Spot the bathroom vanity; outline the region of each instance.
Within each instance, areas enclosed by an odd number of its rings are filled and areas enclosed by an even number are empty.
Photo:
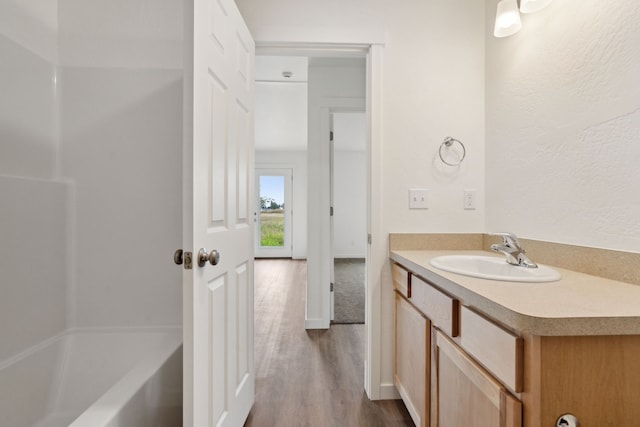
[[[440,427],[551,427],[564,420],[570,426],[574,415],[582,427],[597,426],[637,425],[640,418],[640,286],[557,268],[563,278],[557,281],[542,283],[520,283],[484,279],[443,271],[430,265],[431,258],[450,254],[493,255],[485,251],[431,250],[395,250],[390,251],[395,304],[395,359],[394,382],[417,426]]]

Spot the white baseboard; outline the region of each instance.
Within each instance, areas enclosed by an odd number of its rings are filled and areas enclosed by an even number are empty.
[[[317,318],[315,319],[305,319],[305,329],[309,330],[312,329],[329,329],[329,324],[328,324],[322,319]]]
[[[401,397],[393,383],[384,383],[380,385],[380,400],[392,400],[401,399]]]

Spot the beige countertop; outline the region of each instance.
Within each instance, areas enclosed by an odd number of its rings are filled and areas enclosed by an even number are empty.
[[[640,286],[589,275],[548,265],[561,273],[562,277],[559,281],[542,283],[522,283],[488,280],[448,272],[432,267],[428,262],[435,256],[458,254],[473,254],[495,256],[492,252],[481,251],[423,250],[393,250],[390,254],[391,259],[409,270],[434,284],[447,293],[459,299],[464,304],[477,309],[517,332],[545,336],[598,335],[621,335],[640,334]]]

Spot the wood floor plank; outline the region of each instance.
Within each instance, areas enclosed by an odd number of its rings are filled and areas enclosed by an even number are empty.
[[[306,286],[306,262],[293,260],[255,260],[255,334],[256,402],[244,426],[253,427],[290,426],[294,427],[357,426],[413,426],[410,416],[401,401],[370,401],[364,391],[363,375],[364,369],[364,325],[332,325],[329,330],[304,330],[304,321]]]

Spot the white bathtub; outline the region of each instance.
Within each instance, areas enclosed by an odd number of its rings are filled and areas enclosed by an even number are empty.
[[[181,329],[118,330],[78,330],[60,335],[0,364],[0,426],[5,427],[126,427],[169,427],[180,426],[182,422],[182,362]]]

